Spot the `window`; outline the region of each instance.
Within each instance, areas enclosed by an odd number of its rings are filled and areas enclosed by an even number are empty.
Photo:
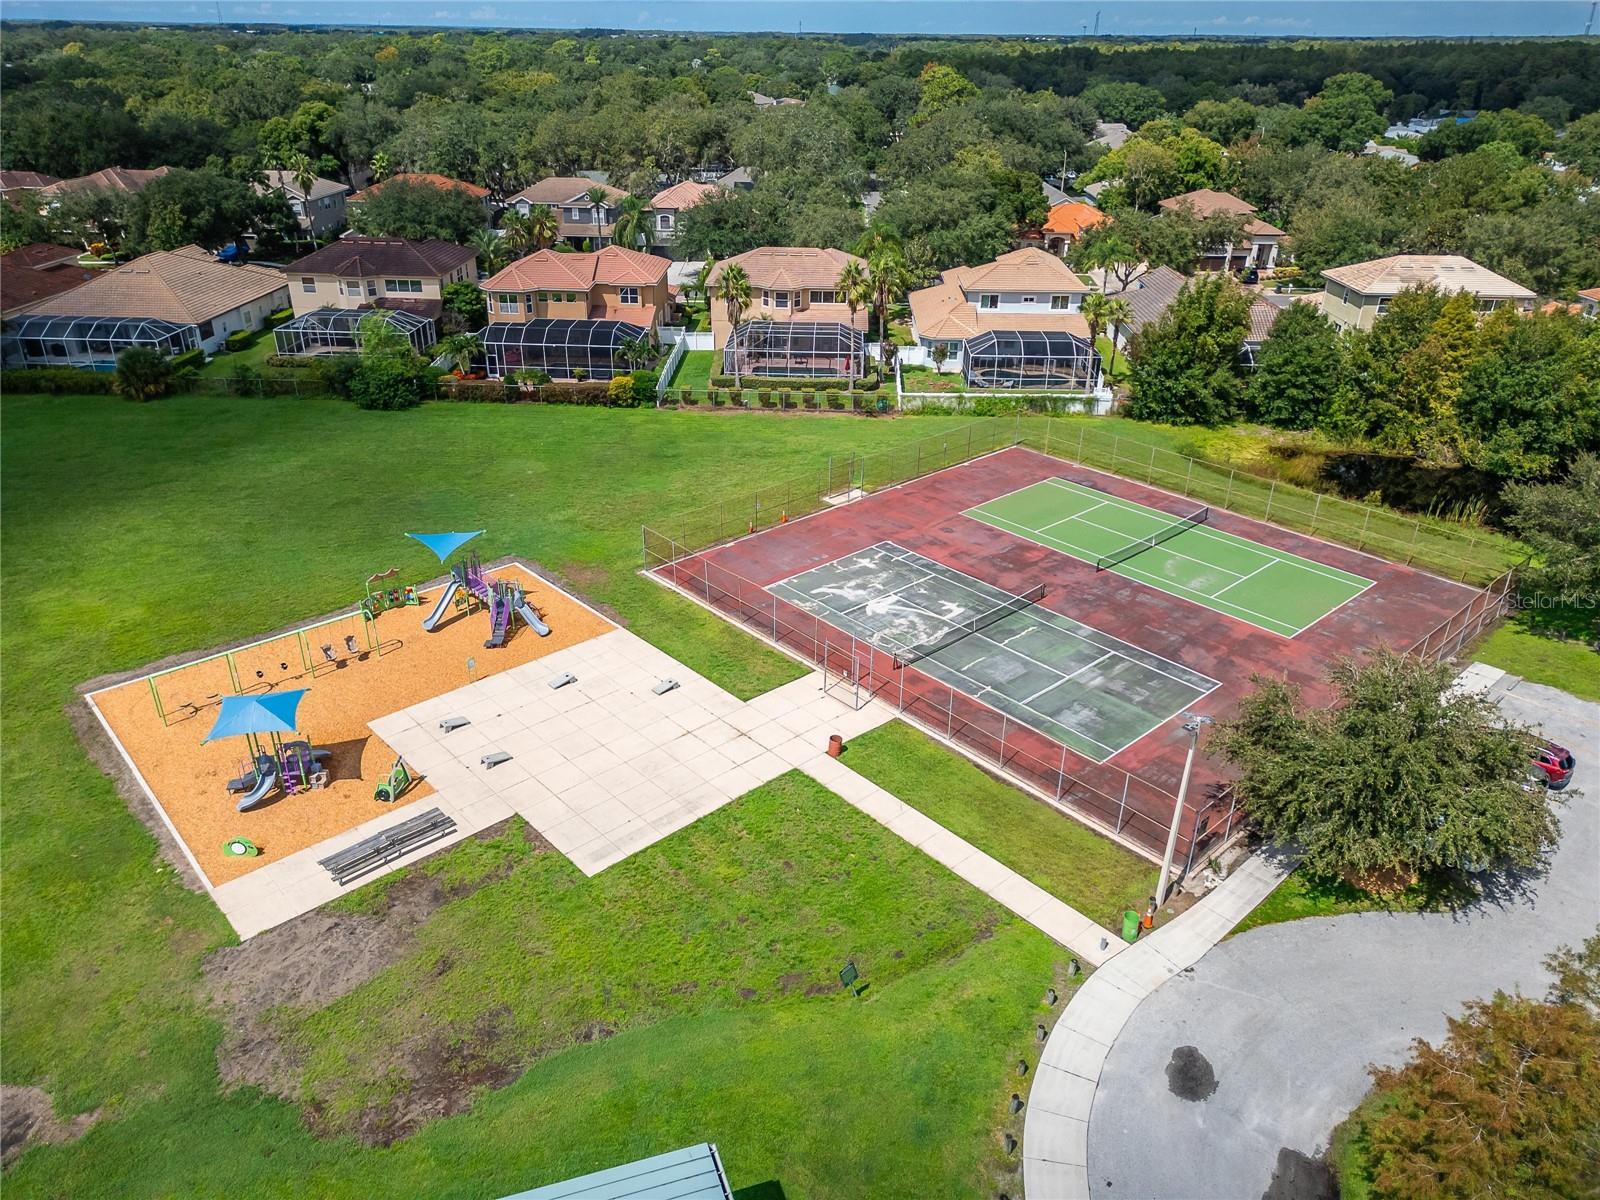
[[[1051,309],[1059,311],[1078,311],[1078,297],[1071,295],[1051,295]]]
[[[998,294],[980,294],[978,307],[981,309],[993,310],[998,308],[999,298]]]
[[[513,294],[496,294],[497,311],[502,314],[513,314],[518,311],[517,296]]]
[[[790,293],[786,291],[781,291],[774,294],[774,307],[781,309],[787,309],[790,304]]]
[[[385,292],[392,294],[420,294],[423,289],[421,279],[385,279]]]
[[[564,294],[566,303],[576,303],[578,299],[576,292],[568,292]]]
[[[837,292],[832,290],[814,290],[810,291],[809,300],[810,304],[834,304],[839,302]]]
[[[376,280],[368,280],[366,283],[366,293],[368,297],[377,297],[378,291]]]
[[[315,293],[317,285],[315,277],[301,277],[300,283],[304,293]]]
[[[619,302],[624,305],[637,305],[639,302],[639,289],[636,287],[623,287],[619,289]]]
[[[771,293],[763,290],[761,294],[761,303],[763,307],[771,307]]]
[[[526,310],[531,314],[534,310],[535,296],[532,292],[523,296],[523,303]]]
[[[344,294],[348,296],[359,297],[363,296],[363,284],[361,280],[346,281],[342,289]]]
[[[1378,300],[1376,308],[1379,315],[1387,313],[1389,309],[1390,300],[1387,296]]]
[[[542,291],[537,294],[538,302],[542,304],[548,302],[550,298],[550,294]]]
[[[199,333],[202,340],[209,340],[215,333],[214,327],[211,321],[201,322],[199,329]]]
[[[1029,305],[1037,303],[1037,299],[1036,296],[1030,295],[1025,295],[1021,297],[1021,303],[1025,305]]]
[[[669,212],[662,212],[657,215],[657,228],[664,231],[670,231],[673,227],[673,215]]]

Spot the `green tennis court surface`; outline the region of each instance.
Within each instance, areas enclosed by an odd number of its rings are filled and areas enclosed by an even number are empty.
[[[1193,511],[1165,512],[1063,479],[1052,477],[967,510],[965,515],[1094,565],[1131,548],[1132,556],[1104,566],[1107,570],[1280,635],[1291,638],[1371,586],[1373,581],[1211,527],[1203,520],[1168,537],[1163,536]],[[1154,544],[1137,545],[1143,539],[1152,539]]]

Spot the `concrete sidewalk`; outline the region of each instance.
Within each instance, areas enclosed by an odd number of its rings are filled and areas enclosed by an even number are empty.
[[[841,763],[823,753],[800,764],[800,769],[854,806],[1089,963],[1096,967],[1124,950],[1125,944],[1113,933]]]
[[[1192,966],[1280,883],[1293,865],[1283,858],[1256,855],[1248,859],[1226,880],[1186,912],[1113,957],[1078,989],[1050,1035],[1030,1090],[1022,1144],[1025,1191],[1030,1200],[1079,1200],[1090,1195],[1087,1156],[1089,1117],[1102,1069],[1112,1046],[1142,1001],[1169,979]]]

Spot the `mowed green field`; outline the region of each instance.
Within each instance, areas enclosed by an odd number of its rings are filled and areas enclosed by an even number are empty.
[[[5,1082],[44,1086],[63,1115],[99,1110],[101,1119],[80,1141],[29,1150],[4,1179],[10,1196],[432,1195],[483,1198],[708,1137],[719,1140],[738,1188],[778,1180],[788,1198],[889,1193],[904,1179],[919,1196],[991,1193],[1012,1063],[1025,1051],[1060,949],[815,786],[786,779],[742,800],[631,867],[585,882],[554,856],[518,854],[509,871],[439,909],[383,972],[324,1006],[269,1013],[271,1029],[300,1055],[281,1088],[316,1103],[317,1137],[297,1104],[220,1083],[216,1053],[225,1026],[201,970],[209,952],[234,940],[216,909],[164,870],[153,840],[79,748],[64,710],[78,681],[274,628],[354,602],[366,575],[395,566],[421,577],[438,571],[402,534],[410,528],[485,528],[483,555],[518,553],[552,568],[687,664],[746,697],[797,676],[799,667],[636,574],[640,521],[808,469],[828,454],[900,444],[958,422],[713,418],[671,412],[434,405],[406,414],[363,413],[336,401],[181,397],[140,407],[112,398],[6,398],[3,407],[3,599],[3,955]],[[410,1086],[405,1070],[374,1072],[416,1043],[488,1054],[476,1103],[384,1148],[339,1130],[373,1128]],[[874,986],[857,1002],[824,985],[853,953]],[[437,860],[440,872],[467,872],[495,845],[459,847]],[[535,1064],[505,1087],[505,1062]]]

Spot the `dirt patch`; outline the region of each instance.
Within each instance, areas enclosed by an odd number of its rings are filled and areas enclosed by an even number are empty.
[[[1280,1149],[1272,1178],[1261,1200],[1337,1200],[1337,1192],[1327,1163],[1286,1147]]]
[[[62,1119],[57,1117],[50,1097],[44,1090],[31,1086],[0,1084],[0,1165],[7,1166],[26,1149],[39,1144],[58,1144],[77,1140],[102,1116],[99,1109]]]
[[[809,976],[808,972],[798,971],[784,973],[778,979],[780,993],[785,994],[805,983]]]
[[[1213,1067],[1201,1052],[1195,1046],[1180,1046],[1174,1050],[1166,1070],[1169,1090],[1180,1099],[1193,1102],[1203,1102],[1217,1091],[1218,1084]]]
[[[415,931],[445,903],[464,897],[508,875],[518,861],[512,857],[498,870],[453,889],[425,871],[411,869],[386,889],[380,911],[356,914],[316,909],[240,944],[215,950],[202,968],[212,1003],[222,1010],[225,1029],[216,1053],[224,1086],[253,1085],[288,1100],[298,1101],[302,1065],[298,1051],[284,1040],[270,1018],[275,1009],[317,1010],[344,996],[412,952]],[[525,825],[523,834],[532,852],[548,852],[552,847]],[[508,822],[501,822],[472,836],[480,841],[503,836]],[[464,1081],[474,1071],[456,1071]],[[478,1083],[461,1083],[468,1091]]]

